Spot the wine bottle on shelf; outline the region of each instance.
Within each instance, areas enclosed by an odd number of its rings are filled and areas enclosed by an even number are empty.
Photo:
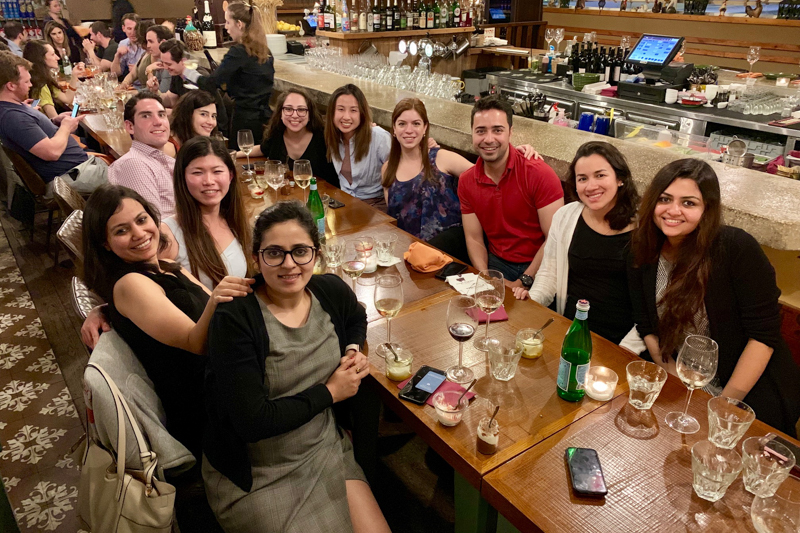
[[[420,28],[419,4],[418,0],[412,0],[412,8],[413,30],[419,30]]]
[[[402,22],[405,18],[402,12],[401,8],[398,4],[398,0],[394,0],[393,15],[394,20],[393,27],[394,31],[398,31],[402,29]]]
[[[381,17],[379,0],[374,0],[373,13],[373,32],[381,32]]]
[[[345,33],[350,33],[350,24],[351,22],[349,10],[347,4],[347,0],[341,0],[341,31]]]
[[[319,5],[317,16],[317,30],[325,30],[325,0],[320,0]]]
[[[588,313],[590,306],[588,300],[578,300],[576,307],[576,311],[574,320],[563,340],[561,351],[561,355],[557,377],[557,393],[560,398],[569,401],[580,401],[585,395],[585,378],[590,366],[592,351],[592,341],[588,323]]]
[[[394,11],[391,5],[390,0],[387,0],[386,11],[385,9],[386,17],[386,31],[394,31]]]
[[[331,2],[335,0],[326,0],[324,22],[324,29],[327,31],[335,31],[335,20],[334,11]]]
[[[442,13],[441,8],[438,1],[434,1],[434,28],[443,28]]]
[[[201,24],[201,31],[205,42],[204,43],[205,48],[213,49],[217,48],[217,43],[216,32],[212,16],[209,5],[209,0],[204,0],[204,13]]]
[[[427,29],[427,8],[425,0],[420,0],[418,3],[419,23],[418,29]]]
[[[461,20],[460,27],[468,27],[468,22],[467,24],[469,13],[469,7],[467,1],[463,0],[461,8]]]
[[[400,31],[410,29],[409,22],[411,22],[411,27],[413,27],[413,22],[410,18],[410,13],[406,0],[400,0]]]
[[[359,25],[359,11],[358,6],[356,0],[351,0],[352,4],[350,10],[350,32],[360,32]]]
[[[403,4],[403,16],[406,22],[402,25],[402,29],[409,30],[413,30],[413,15],[411,7],[411,0],[402,0]]]
[[[472,3],[472,0],[467,0],[468,5],[466,10],[467,14],[467,20],[466,27],[471,27],[473,26],[474,18],[474,7]]]
[[[359,14],[358,25],[359,32],[364,32],[368,31],[367,24],[367,20],[368,2],[366,5],[362,4],[359,10]]]

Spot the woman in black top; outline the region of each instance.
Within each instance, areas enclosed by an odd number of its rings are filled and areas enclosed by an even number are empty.
[[[213,94],[219,88],[223,88],[234,101],[234,108],[229,136],[229,147],[236,148],[238,130],[248,129],[252,131],[255,144],[260,144],[263,138],[263,130],[271,115],[269,100],[272,92],[274,77],[273,59],[267,45],[265,33],[259,17],[252,4],[230,3],[225,13],[225,28],[236,43],[228,51],[215,71],[206,77],[195,71],[181,66],[182,74],[201,88]]]
[[[714,339],[719,346],[718,383],[722,396],[740,399],[751,406],[759,419],[793,436],[800,412],[800,397],[797,393],[800,373],[781,335],[781,318],[774,269],[754,238],[740,229],[721,225],[720,184],[713,169],[705,162],[695,159],[684,159],[670,163],[659,171],[644,194],[639,214],[640,225],[633,237],[633,266],[629,275],[635,322],[653,360],[675,374],[675,357],[688,334],[700,334]]]
[[[314,220],[302,204],[295,201],[277,203],[262,212],[255,224],[252,255],[261,273],[251,295],[218,307],[209,328],[209,367],[206,380],[206,397],[209,419],[204,449],[203,475],[209,502],[226,533],[274,531],[312,533],[333,531],[386,532],[390,531],[359,466],[355,463],[351,439],[339,429],[333,410],[335,404],[360,403],[359,384],[369,372],[369,363],[359,349],[366,339],[366,314],[347,284],[334,274],[312,275],[320,243]],[[358,445],[359,435],[354,430],[353,441]]]
[[[289,169],[293,169],[294,161],[300,159],[310,160],[314,177],[322,179],[339,189],[339,179],[333,165],[328,159],[324,136],[324,125],[314,101],[306,90],[301,88],[291,88],[279,96],[275,106],[276,112],[270,119],[263,143],[252,150],[251,157],[265,157],[286,163]]]

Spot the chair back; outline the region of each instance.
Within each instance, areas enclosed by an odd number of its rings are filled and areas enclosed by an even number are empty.
[[[59,176],[54,179],[54,195],[59,207],[62,216],[66,216],[76,210],[84,210],[86,201],[63,177]]]
[[[82,266],[84,256],[82,245],[82,222],[83,210],[74,210],[66,218],[56,232],[57,237],[64,245],[76,263]]]
[[[74,276],[71,282],[71,286],[72,300],[75,310],[84,321],[92,309],[97,306],[105,303],[102,298],[88,288],[81,278]]]
[[[35,197],[40,197],[45,195],[47,188],[46,183],[22,156],[17,152],[5,146],[2,147],[9,158],[24,184]]]
[[[129,346],[114,330],[101,334],[89,361],[103,368],[112,378],[129,405],[134,416],[152,449],[158,455],[160,467],[174,475],[189,469],[195,464],[196,460],[189,450],[169,434],[165,426],[166,417],[162,405],[144,368]],[[84,372],[84,386],[87,408],[90,412],[91,428],[100,443],[109,450],[117,451],[118,429],[117,414],[113,395],[102,376],[96,369],[87,366]],[[132,427],[126,417],[126,468],[142,469],[139,447]],[[195,406],[201,410],[204,406]]]

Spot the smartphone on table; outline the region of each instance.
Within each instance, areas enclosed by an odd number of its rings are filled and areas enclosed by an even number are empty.
[[[77,117],[78,113],[80,109],[80,104],[76,103],[75,103],[72,110],[71,117],[73,118]]]
[[[417,372],[408,382],[399,393],[400,398],[420,405],[424,404],[433,393],[446,379],[446,372],[429,366],[423,366]]]
[[[608,493],[599,459],[598,453],[594,449],[584,448],[570,447],[565,450],[565,459],[568,465],[572,487],[575,493],[579,495],[598,497],[603,497]]]

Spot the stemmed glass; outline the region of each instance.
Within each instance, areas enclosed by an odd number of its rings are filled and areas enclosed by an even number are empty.
[[[673,429],[683,434],[689,434],[696,433],[700,428],[699,422],[693,417],[687,413],[693,390],[704,387],[712,380],[716,373],[718,362],[718,346],[715,341],[707,337],[699,335],[691,335],[686,338],[676,361],[676,369],[678,376],[689,389],[687,398],[683,412],[676,411],[668,413],[665,419],[666,423]]]
[[[753,65],[760,59],[760,46],[752,46],[749,50],[747,57],[747,61],[750,65],[749,70],[749,74],[748,79],[751,79]]]
[[[269,187],[275,190],[275,202],[278,203],[278,190],[284,183],[285,177],[284,179],[285,172],[283,164],[279,161],[275,160],[269,160],[265,166],[265,176],[267,184]]]
[[[341,265],[342,270],[351,278],[353,291],[355,292],[356,279],[362,275],[366,267],[367,259],[366,253],[358,249],[361,243],[361,240],[349,240],[346,244],[345,254],[347,259]]]
[[[374,296],[374,302],[376,310],[387,320],[387,342],[380,345],[382,352],[390,352],[389,345],[396,350],[397,346],[391,343],[391,319],[395,317],[400,311],[403,305],[402,277],[396,274],[386,274],[377,277]],[[386,353],[380,354],[385,357]]]
[[[472,381],[474,377],[473,371],[462,364],[463,346],[474,334],[478,326],[477,313],[478,309],[474,298],[468,296],[460,295],[451,298],[448,305],[447,318],[448,333],[459,343],[459,351],[458,364],[450,367],[446,370],[447,379],[456,383],[467,383]]]
[[[249,154],[250,154],[254,147],[254,140],[252,130],[239,130],[237,136],[238,145],[240,150],[246,154],[247,158],[247,170],[243,172],[244,182],[247,183],[253,180],[254,173],[250,166]]]
[[[547,29],[546,27],[545,40],[546,40],[548,45],[547,50],[547,54],[551,53],[550,52],[550,45],[551,41],[553,41],[555,37],[555,33],[554,28],[552,28],[548,27]]]
[[[307,203],[307,188],[309,187],[312,174],[311,164],[309,160],[296,160],[294,163],[293,171],[295,183],[304,190],[304,203]]]
[[[476,283],[475,292],[475,300],[476,304],[487,316],[485,332],[484,338],[474,340],[474,347],[479,350],[484,352],[488,351],[487,340],[491,314],[495,312],[503,303],[505,291],[504,277],[502,273],[496,270],[484,270],[479,273]]]
[[[556,43],[556,53],[558,53],[560,45],[564,38],[564,28],[556,28],[555,31],[554,39]]]

